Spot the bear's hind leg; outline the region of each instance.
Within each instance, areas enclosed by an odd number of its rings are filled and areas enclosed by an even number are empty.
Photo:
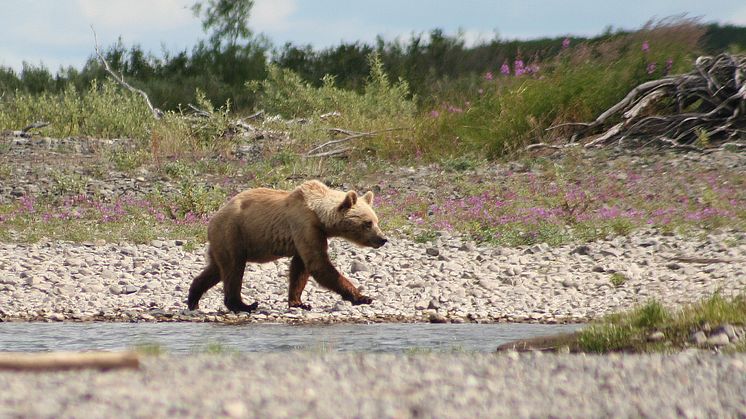
[[[248,305],[242,301],[241,290],[246,262],[244,261],[240,262],[232,260],[227,266],[220,266],[222,274],[225,295],[224,298],[224,303],[227,308],[234,312],[251,312],[257,309],[258,305],[257,301]]]
[[[203,272],[194,279],[190,287],[188,295],[188,306],[189,310],[194,310],[198,308],[198,304],[201,297],[205,292],[220,282],[220,272],[215,262],[209,261],[208,266],[203,271]]]
[[[289,284],[288,303],[289,307],[297,307],[306,310],[311,310],[311,305],[302,303],[301,296],[309,277],[309,273],[306,269],[304,263],[299,255],[295,255],[291,260],[289,275]]]

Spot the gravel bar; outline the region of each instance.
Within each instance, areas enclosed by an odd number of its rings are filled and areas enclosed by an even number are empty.
[[[185,302],[190,282],[206,265],[203,250],[188,252],[180,241],[155,240],[148,244],[75,243],[51,242],[32,244],[0,243],[0,321],[164,321],[309,323],[358,322],[530,322],[541,323],[584,322],[655,299],[671,307],[693,302],[719,291],[724,297],[736,295],[746,289],[746,238],[743,232],[732,231],[702,236],[681,237],[648,230],[608,240],[579,245],[552,247],[542,244],[519,248],[485,247],[445,234],[426,244],[399,238],[379,249],[361,248],[333,239],[329,248],[335,265],[375,301],[372,305],[353,306],[310,281],[302,298],[314,308],[309,311],[287,308],[287,259],[260,265],[248,264],[242,293],[246,302],[259,302],[259,310],[250,315],[227,313],[222,303],[222,284],[206,292],[197,311],[187,311]],[[622,275],[622,283],[613,283],[612,274]]]
[[[294,352],[279,354],[206,355],[146,357],[140,370],[102,372],[89,370],[48,373],[0,372],[0,417],[136,417],[159,418],[182,417],[304,417],[336,418],[479,417],[721,417],[746,417],[746,355],[721,355],[692,350],[672,355],[616,355],[599,356],[502,353],[496,354],[425,354],[408,355]]]

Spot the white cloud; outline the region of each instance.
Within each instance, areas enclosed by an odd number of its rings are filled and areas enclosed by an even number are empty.
[[[256,0],[250,16],[250,27],[257,32],[280,31],[286,30],[291,27],[291,21],[288,19],[297,11],[298,7],[296,0]]]
[[[190,23],[195,19],[189,7],[194,4],[194,0],[109,0],[105,1],[95,0],[77,0],[78,6],[83,16],[95,26],[103,28],[108,32],[146,28],[156,31],[166,30],[180,27]]]
[[[466,47],[473,47],[482,44],[487,43],[495,38],[495,34],[490,32],[486,32],[478,30],[462,30],[461,34],[465,42]]]

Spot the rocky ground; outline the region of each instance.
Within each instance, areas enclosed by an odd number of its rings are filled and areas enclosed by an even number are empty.
[[[375,300],[372,305],[353,306],[309,281],[303,299],[313,307],[310,311],[287,308],[287,259],[260,265],[248,265],[242,294],[247,302],[259,302],[259,311],[249,316],[224,312],[221,284],[204,295],[199,311],[187,312],[185,302],[189,284],[205,265],[204,251],[186,251],[178,241],[155,241],[147,245],[46,242],[35,244],[0,243],[0,317],[4,320],[224,321],[297,322],[466,321],[581,322],[628,308],[654,298],[671,307],[696,301],[717,291],[728,297],[746,290],[746,243],[743,233],[732,232],[700,237],[665,236],[653,231],[641,231],[626,237],[580,245],[553,247],[538,245],[521,248],[482,247],[445,234],[427,245],[400,238],[377,250],[360,248],[335,239],[329,248],[335,264]]]
[[[334,239],[330,249],[336,266],[375,300],[371,306],[353,306],[310,282],[303,296],[313,310],[287,309],[287,260],[248,267],[245,277],[244,299],[259,302],[259,310],[251,316],[229,314],[223,310],[221,285],[206,293],[198,312],[186,312],[185,297],[191,280],[204,266],[204,248],[190,252],[180,240],[155,240],[148,244],[117,243],[118,238],[83,244],[49,241],[32,244],[0,243],[0,320],[236,321],[287,322],[476,321],[584,322],[655,298],[673,307],[711,295],[715,290],[728,297],[746,289],[746,233],[731,228],[707,235],[675,236],[651,229],[603,241],[554,247],[543,244],[517,248],[481,246],[445,232],[426,245],[396,235],[381,250],[362,249]],[[5,137],[0,155],[0,205],[25,195],[40,196],[64,192],[73,185],[103,200],[127,194],[144,196],[155,191],[174,193],[176,182],[163,173],[142,168],[127,174],[107,165],[105,155],[115,148],[127,154],[129,144],[123,140],[64,139]],[[731,172],[746,168],[746,155],[740,153],[665,155],[667,165],[702,170],[706,168]],[[426,178],[444,176],[435,166],[392,169],[380,175],[391,188],[429,194]],[[659,156],[622,153],[614,157],[616,165],[635,165],[643,170],[651,170]],[[530,170],[521,162],[510,162],[477,169],[486,180],[503,172]],[[220,181],[203,172],[198,181],[207,184],[229,180],[239,186],[244,179],[222,176]],[[606,154],[587,154],[599,167],[608,164]],[[376,185],[379,181],[360,179],[358,183]]]
[[[190,281],[204,266],[204,249],[190,250],[183,241],[157,240],[147,244],[117,243],[119,238],[82,244],[44,240],[34,244],[0,243],[0,321],[160,321],[308,323],[410,321],[459,322],[584,322],[655,298],[668,306],[679,306],[719,292],[726,297],[746,290],[746,234],[735,229],[689,236],[668,235],[652,229],[604,241],[555,247],[542,244],[517,248],[484,246],[444,233],[425,245],[397,236],[381,249],[361,249],[335,239],[330,248],[335,264],[375,300],[370,306],[352,306],[310,282],[303,297],[313,310],[287,309],[287,261],[248,266],[243,291],[246,302],[258,301],[260,309],[251,315],[227,313],[223,308],[221,285],[205,294],[199,311],[187,311],[185,301]],[[531,353],[382,355],[301,352],[259,354],[146,357],[138,371],[81,371],[46,373],[0,372],[0,417],[470,417],[746,417],[746,359],[743,354],[727,355],[694,349],[671,355],[623,355],[593,356]],[[130,174],[97,164],[104,149],[127,146],[121,142],[71,139],[17,138],[0,144],[0,206],[26,195],[43,196],[61,189],[78,189],[106,200],[125,194],[142,195],[154,192],[178,193],[177,181],[145,168]],[[396,168],[386,172],[386,184],[393,188],[430,194],[423,180],[443,175],[439,168]],[[707,165],[733,171],[746,166],[744,154],[715,154],[668,157],[671,163],[692,171]],[[485,182],[507,171],[528,171],[527,165],[516,162],[483,169]],[[637,156],[621,155],[631,164],[647,165]],[[360,180],[357,188],[377,185],[380,179]],[[718,334],[700,331],[699,341],[708,342]],[[202,176],[205,184],[225,181]],[[604,155],[596,157],[599,165],[606,164]],[[246,179],[230,179],[238,185]]]
[[[179,417],[312,417],[316,418],[521,417],[657,417],[665,418],[746,417],[746,355],[725,356],[691,350],[673,355],[615,355],[603,356],[520,354],[514,352],[501,354],[403,355],[318,353],[246,354],[231,356],[146,357],[140,370],[34,373],[0,372],[0,417],[139,417],[156,418]]]

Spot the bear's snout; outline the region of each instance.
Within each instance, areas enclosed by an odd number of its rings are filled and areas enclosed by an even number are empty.
[[[383,246],[383,245],[387,243],[388,239],[384,237],[378,237],[374,240],[373,245],[374,248],[379,248]]]

